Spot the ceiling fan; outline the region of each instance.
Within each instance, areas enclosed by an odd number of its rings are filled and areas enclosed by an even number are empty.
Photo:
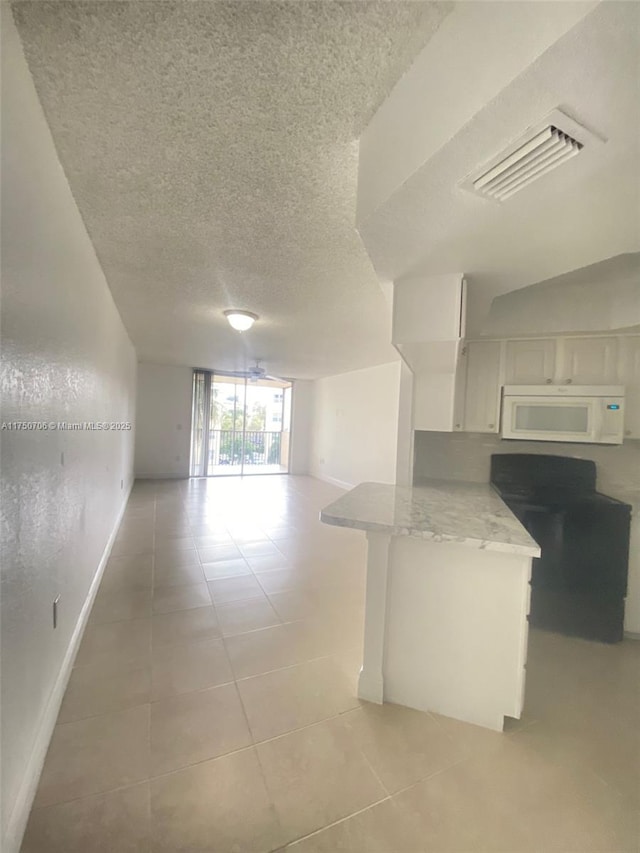
[[[256,359],[255,365],[250,366],[247,370],[234,372],[233,375],[240,377],[246,378],[251,382],[256,382],[261,379],[274,380],[278,381],[278,377],[274,377],[267,374],[266,369],[260,365],[261,359]]]
[[[247,372],[247,377],[250,381],[255,382],[260,379],[271,378],[266,376],[266,369],[260,366],[260,359],[257,359],[255,365],[251,366]]]

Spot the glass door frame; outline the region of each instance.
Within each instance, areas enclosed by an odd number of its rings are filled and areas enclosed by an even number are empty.
[[[218,371],[196,368],[193,372],[192,397],[192,416],[189,476],[193,478],[212,477],[232,477],[282,475],[290,473],[291,453],[291,429],[293,418],[293,404],[294,384],[292,380],[283,378],[279,380],[283,383],[282,387],[280,443],[284,434],[285,392],[289,391],[291,395],[289,406],[288,440],[286,471],[270,471],[245,473],[245,456],[247,425],[247,393],[249,377],[230,372]],[[217,376],[234,380],[233,384],[244,388],[243,403],[242,450],[241,448],[240,471],[227,474],[209,472],[210,462],[211,408],[212,387]],[[199,377],[203,377],[204,381],[202,439],[200,472],[194,472],[194,442],[197,441],[195,429],[197,419],[195,387]],[[233,435],[233,447],[235,447],[237,398],[234,394]]]

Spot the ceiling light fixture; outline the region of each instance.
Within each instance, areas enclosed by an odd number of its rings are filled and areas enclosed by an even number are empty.
[[[251,328],[254,322],[258,319],[258,315],[248,311],[234,309],[230,309],[223,312],[232,328],[240,332],[245,331]]]

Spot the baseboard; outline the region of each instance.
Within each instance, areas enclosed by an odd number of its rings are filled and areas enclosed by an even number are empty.
[[[135,473],[134,478],[137,480],[180,480],[189,479],[189,474],[174,474],[176,473],[168,474],[146,473]]]
[[[354,488],[355,484],[350,483],[316,472],[312,472],[311,476],[315,477],[315,478],[320,480],[331,484],[346,490],[350,490]]]
[[[124,499],[91,584],[88,594],[79,616],[68,647],[53,688],[41,717],[31,754],[27,763],[16,802],[8,822],[6,835],[1,846],[2,853],[19,853],[20,848],[50,742],[73,665],[98,588],[124,513],[134,480],[132,480]]]
[[[640,633],[631,631],[626,631],[625,629],[624,634],[624,638],[633,640],[638,641],[640,640]]]
[[[377,704],[383,704],[384,700],[384,680],[381,673],[375,674],[366,671],[361,668],[358,680],[358,688],[357,693],[359,698]]]

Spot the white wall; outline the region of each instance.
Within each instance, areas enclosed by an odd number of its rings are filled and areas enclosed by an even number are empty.
[[[500,295],[493,300],[483,333],[498,337],[527,335],[532,333],[541,336],[570,332],[595,332],[612,331],[640,324],[640,253],[629,253],[559,277],[551,281],[532,285]]]
[[[314,382],[306,380],[294,380],[293,387],[291,429],[291,442],[289,464],[289,473],[302,475],[310,473],[313,428]]]
[[[17,851],[77,644],[100,571],[132,480],[134,431],[4,430],[0,432],[2,447],[2,591],[1,614],[2,714],[2,850],[6,853]],[[134,422],[136,358],[59,162],[23,53],[8,4],[2,3],[2,19],[2,422]],[[60,596],[58,628],[52,626],[52,603]]]
[[[315,383],[314,416],[311,463],[311,475],[348,488],[364,481],[396,483],[396,473],[401,362],[391,363],[321,379]]]
[[[137,414],[136,431],[135,472],[137,478],[180,478],[189,476],[191,430],[193,369],[185,367],[148,363],[139,363],[138,369]],[[308,474],[310,465],[311,436],[313,412],[313,381],[295,380],[293,389],[290,464],[290,472],[294,474]]]
[[[138,368],[138,381],[135,470],[137,478],[189,477],[193,370],[187,367],[146,363],[139,363]]]

